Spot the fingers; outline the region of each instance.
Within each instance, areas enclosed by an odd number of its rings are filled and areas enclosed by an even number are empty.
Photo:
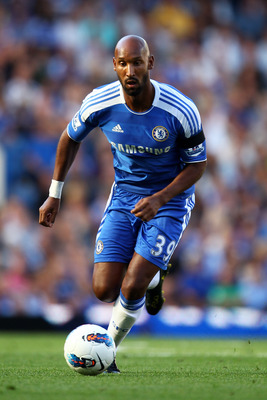
[[[57,213],[56,211],[44,210],[43,211],[40,207],[39,222],[39,224],[42,225],[46,227],[52,227],[55,221]]]
[[[135,216],[139,218],[143,221],[147,222],[153,218],[156,214],[156,212],[151,205],[149,201],[144,201],[146,200],[142,199],[135,205],[134,209],[131,210],[131,213],[135,215]]]
[[[55,217],[53,221],[52,219],[52,213],[48,212],[49,213],[44,212],[40,212],[39,219],[39,224],[42,225],[46,227],[52,227],[55,219]]]
[[[51,198],[49,197],[39,209],[39,224],[46,227],[52,227],[55,221],[57,214],[59,210],[60,200],[58,199]]]
[[[140,216],[136,214],[141,214],[144,209],[143,199],[139,201],[131,211],[132,214],[135,214],[135,216],[139,217]]]
[[[150,218],[142,211],[141,211],[137,213],[134,213],[136,217],[141,219],[142,221],[147,222],[152,218]]]

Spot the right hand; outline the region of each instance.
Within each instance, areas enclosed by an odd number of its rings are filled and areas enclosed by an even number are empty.
[[[55,198],[51,197],[48,197],[47,199],[39,209],[39,224],[40,224],[46,227],[52,227],[55,221],[58,212],[60,207],[60,199]]]

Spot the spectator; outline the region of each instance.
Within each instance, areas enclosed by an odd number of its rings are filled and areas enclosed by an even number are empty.
[[[266,1],[236,1],[232,0],[208,1],[149,0],[135,1],[134,7],[121,0],[101,0],[97,2],[85,0],[11,1],[1,0],[0,5],[0,138],[6,161],[6,201],[0,210],[0,315],[41,315],[49,303],[67,305],[72,313],[83,312],[91,298],[88,282],[91,278],[93,241],[113,178],[108,147],[100,131],[96,131],[87,139],[66,183],[62,209],[52,234],[45,232],[37,224],[37,209],[45,198],[54,162],[50,157],[63,129],[78,109],[80,102],[93,87],[114,80],[111,65],[112,50],[118,38],[126,34],[139,34],[147,39],[158,59],[152,77],[178,87],[196,102],[200,111],[207,140],[209,165],[206,173],[197,189],[198,207],[180,244],[179,252],[174,252],[172,277],[166,279],[165,291],[167,303],[179,305],[193,304],[203,307],[210,304],[230,306],[237,305],[267,309],[266,285],[267,255],[264,244],[267,234],[267,146],[266,141],[267,119],[267,56]],[[67,239],[69,244],[67,253],[59,252]],[[69,209],[75,207],[75,232],[72,223],[74,215]]]

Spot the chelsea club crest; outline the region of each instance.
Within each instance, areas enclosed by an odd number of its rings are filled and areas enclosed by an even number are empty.
[[[102,241],[100,240],[98,240],[96,244],[96,254],[100,254],[103,250],[104,249],[104,245]]]
[[[162,142],[168,139],[169,135],[169,133],[167,129],[165,127],[161,126],[156,126],[152,131],[152,135],[155,140],[159,142]]]

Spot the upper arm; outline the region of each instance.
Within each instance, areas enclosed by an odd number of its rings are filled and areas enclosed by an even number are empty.
[[[188,138],[183,138],[180,143],[180,155],[183,162],[188,163],[195,163],[207,160],[206,149],[206,142],[204,134],[202,130],[201,131],[194,135]]]
[[[191,100],[190,105],[190,112],[186,113],[182,125],[182,133],[179,138],[180,155],[183,162],[188,163],[196,163],[204,161],[207,159],[206,150],[206,142],[204,134],[200,115],[198,110],[194,103]]]

